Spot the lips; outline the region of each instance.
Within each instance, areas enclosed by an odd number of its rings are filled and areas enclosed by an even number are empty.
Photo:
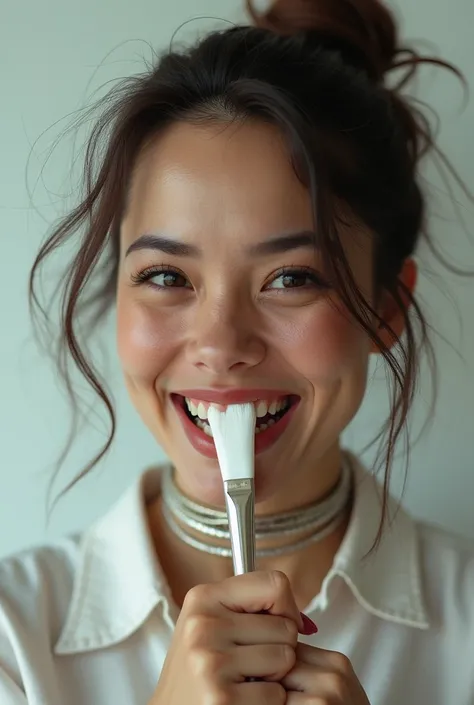
[[[300,397],[289,394],[284,391],[272,391],[260,389],[251,390],[233,390],[217,391],[185,390],[171,395],[171,399],[190,443],[198,452],[207,457],[217,459],[217,454],[211,432],[206,420],[208,407],[211,403],[224,407],[230,404],[249,403],[254,403],[260,413],[257,422],[258,430],[255,436],[255,453],[260,454],[276,443],[286,429],[300,401]],[[200,416],[193,412],[201,411]]]

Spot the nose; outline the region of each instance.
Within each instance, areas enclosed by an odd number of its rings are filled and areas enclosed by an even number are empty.
[[[259,336],[258,324],[250,312],[245,311],[241,308],[239,312],[233,311],[226,307],[217,305],[211,308],[202,307],[194,318],[193,327],[188,346],[188,359],[194,366],[215,376],[222,376],[230,372],[243,371],[247,368],[255,367],[265,358],[265,343]]]

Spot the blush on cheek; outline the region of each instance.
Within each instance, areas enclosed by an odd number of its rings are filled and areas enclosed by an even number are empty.
[[[154,308],[132,302],[122,300],[118,306],[117,315],[117,347],[123,370],[131,377],[138,381],[153,382],[168,365],[173,358],[176,344],[176,333],[170,325],[168,315],[164,321]]]
[[[361,363],[365,366],[370,351],[367,335],[344,314],[329,303],[321,303],[318,307],[314,308],[298,320],[294,320],[286,329],[280,331],[281,345],[285,345],[286,355],[292,365],[298,372],[318,385],[328,385],[346,375],[348,370],[357,368]]]

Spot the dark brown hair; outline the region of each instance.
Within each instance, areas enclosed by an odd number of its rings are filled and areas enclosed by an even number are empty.
[[[76,479],[80,478],[102,458],[111,445],[115,429],[115,415],[108,393],[81,346],[78,329],[79,313],[87,310],[96,324],[114,302],[119,253],[119,228],[126,204],[127,191],[137,154],[146,142],[173,121],[239,120],[249,117],[277,125],[286,137],[298,176],[303,180],[311,195],[319,245],[340,297],[352,315],[379,348],[391,374],[391,414],[377,439],[382,442],[386,497],[395,445],[405,428],[416,385],[419,361],[419,346],[428,345],[427,324],[418,305],[399,277],[404,261],[414,253],[420,236],[427,237],[424,199],[417,179],[420,160],[431,148],[436,149],[427,118],[399,92],[422,62],[436,64],[458,73],[455,68],[435,58],[423,57],[399,44],[396,25],[388,8],[376,0],[279,0],[262,16],[247,2],[254,26],[239,26],[213,32],[187,51],[166,53],[151,69],[120,84],[105,99],[102,113],[91,134],[85,154],[84,197],[77,207],[63,219],[41,248],[31,272],[30,293],[33,311],[40,323],[49,324],[48,309],[41,305],[37,290],[39,268],[56,248],[72,241],[76,252],[61,281],[61,369],[72,397],[73,393],[68,363],[71,359],[105,405],[111,422],[110,434],[103,447]],[[376,292],[387,292],[403,313],[406,333],[400,340],[392,330],[393,346],[385,345],[373,320],[384,326],[373,305],[358,290],[337,235],[341,216],[337,203],[344,203],[353,217],[375,233],[374,273]],[[399,71],[397,87],[386,87],[387,73]]]

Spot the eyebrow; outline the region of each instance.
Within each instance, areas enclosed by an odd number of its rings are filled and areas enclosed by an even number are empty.
[[[134,251],[143,250],[157,250],[173,256],[190,257],[198,257],[201,253],[200,249],[195,246],[172,239],[161,235],[150,234],[146,234],[141,236],[129,246],[126,253],[126,257]]]
[[[317,238],[315,233],[311,231],[301,231],[282,235],[248,246],[248,253],[258,256],[284,253],[297,249],[307,249],[317,247]],[[157,250],[169,255],[181,257],[201,257],[202,251],[196,246],[158,234],[144,234],[131,244],[126,252],[126,256],[137,250]]]
[[[249,250],[251,254],[258,255],[267,255],[283,253],[297,249],[313,249],[317,244],[316,234],[311,231],[301,231],[277,236],[268,240],[250,246]]]

